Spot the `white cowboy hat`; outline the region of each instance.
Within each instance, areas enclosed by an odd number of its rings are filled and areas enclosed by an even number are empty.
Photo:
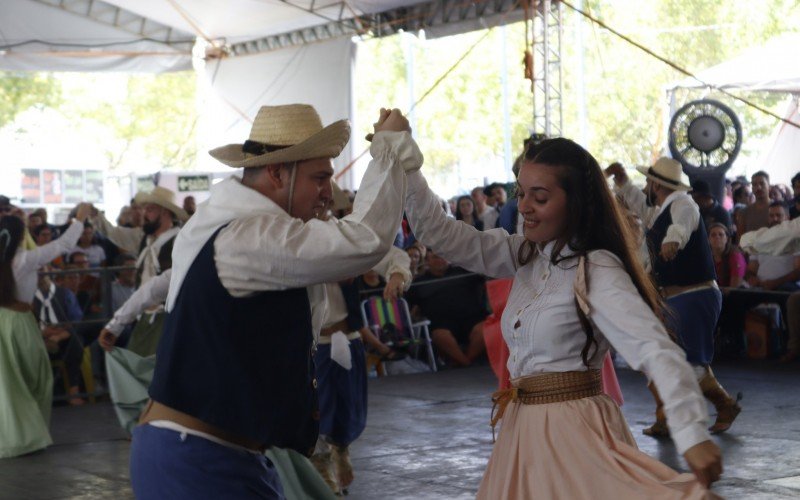
[[[172,212],[182,223],[189,219],[188,213],[183,209],[175,204],[175,193],[167,188],[156,186],[149,192],[140,191],[134,196],[134,201],[139,204],[145,204],[149,203],[158,205]]]
[[[303,104],[286,105],[261,107],[253,123],[249,139],[243,144],[231,144],[208,151],[210,155],[224,164],[236,168],[256,167],[319,158],[333,158],[338,156],[350,138],[350,126],[347,120],[340,120],[323,128],[320,117],[312,106]]]
[[[644,167],[636,166],[637,170],[653,181],[676,191],[687,191],[691,189],[687,176],[683,173],[681,164],[677,161],[673,159],[665,157],[660,157],[652,167]]]

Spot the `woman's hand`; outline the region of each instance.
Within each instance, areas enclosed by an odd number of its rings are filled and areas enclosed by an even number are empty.
[[[696,476],[699,482],[707,488],[719,479],[723,471],[721,450],[713,441],[708,440],[700,443],[690,448],[684,453],[684,457],[692,471]]]
[[[102,329],[98,338],[98,342],[103,349],[108,352],[112,351],[117,340],[117,336],[113,334],[109,329]]]

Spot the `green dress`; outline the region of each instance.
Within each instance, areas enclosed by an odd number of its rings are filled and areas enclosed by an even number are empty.
[[[39,329],[33,314],[29,311],[24,312],[0,306],[0,458],[14,457],[45,448],[52,443],[49,428],[52,400],[53,377],[49,358]]]

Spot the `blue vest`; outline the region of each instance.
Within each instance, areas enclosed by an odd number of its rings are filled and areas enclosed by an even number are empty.
[[[214,257],[214,242],[221,227],[205,244],[188,271],[173,308],[167,318],[157,352],[157,362],[149,393],[152,399],[196,418],[238,437],[246,438],[265,445],[292,449],[311,456],[318,435],[319,417],[312,351],[312,329],[309,299],[305,288],[263,292],[244,298],[236,298],[230,295],[219,279]]]
[[[657,285],[662,287],[667,286],[688,286],[716,279],[715,267],[704,223],[701,217],[697,228],[691,235],[685,248],[679,251],[674,259],[668,262],[663,260],[659,255],[668,228],[672,223],[672,218],[668,204],[651,227],[646,236],[651,256],[653,271]]]

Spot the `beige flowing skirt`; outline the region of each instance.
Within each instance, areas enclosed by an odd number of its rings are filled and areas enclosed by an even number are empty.
[[[720,498],[699,484],[693,474],[677,472],[638,449],[619,408],[606,394],[576,400],[550,404],[526,405],[515,402],[509,405],[501,422],[501,428],[477,495],[477,499],[498,500],[563,499],[567,500],[590,499],[711,499]]]

